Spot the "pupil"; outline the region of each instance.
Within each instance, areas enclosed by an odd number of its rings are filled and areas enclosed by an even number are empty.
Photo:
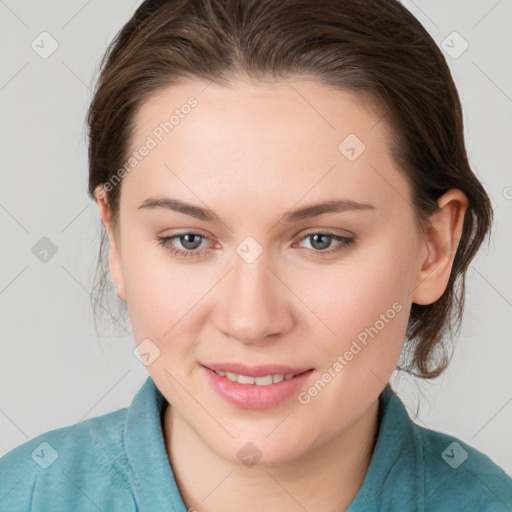
[[[200,246],[201,238],[197,235],[191,234],[187,234],[180,237],[180,238],[186,242],[182,242],[183,246],[188,249],[196,249],[199,244]],[[189,240],[191,237],[194,238],[198,238],[198,243],[194,244],[194,242]],[[189,244],[193,245],[191,246],[187,245]]]
[[[330,244],[330,240],[329,235],[321,234],[316,234],[311,236],[313,240],[312,245],[314,248],[319,249],[323,249],[327,248]],[[321,238],[325,239],[324,240],[323,244],[320,240],[320,247],[316,246],[316,248],[315,246],[320,238]]]

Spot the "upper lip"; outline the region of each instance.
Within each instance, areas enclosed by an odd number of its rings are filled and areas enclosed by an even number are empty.
[[[249,366],[239,363],[210,363],[202,365],[214,371],[225,371],[241,375],[255,377],[263,377],[269,375],[273,375],[280,374],[284,375],[291,374],[298,374],[313,369],[311,368],[292,367],[290,366],[273,364],[253,366]]]

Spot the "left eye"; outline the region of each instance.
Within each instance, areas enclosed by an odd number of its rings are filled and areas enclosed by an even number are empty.
[[[167,237],[158,237],[158,245],[164,247],[172,253],[179,256],[188,257],[193,257],[200,256],[210,249],[197,250],[202,241],[211,239],[205,235],[191,232],[181,233]],[[308,239],[313,246],[311,249],[305,248],[309,251],[321,256],[335,252],[339,252],[345,247],[355,242],[355,238],[345,237],[334,233],[326,232],[310,232],[301,238],[300,241]],[[331,246],[333,240],[338,241],[338,247],[330,250],[324,250]],[[173,242],[177,239],[184,249],[177,249]]]
[[[198,246],[202,240],[209,240],[209,238],[204,235],[190,232],[191,233],[181,233],[168,237],[158,237],[158,245],[164,247],[174,254],[187,257],[197,256],[201,255],[203,251],[197,251]],[[177,238],[186,250],[176,249],[171,243]]]
[[[334,233],[324,232],[313,232],[304,236],[301,240],[309,239],[314,251],[321,255],[327,253],[327,254],[338,251],[349,245],[355,241],[355,238],[345,237]],[[338,241],[338,248],[327,251],[323,250],[331,246],[333,240]]]

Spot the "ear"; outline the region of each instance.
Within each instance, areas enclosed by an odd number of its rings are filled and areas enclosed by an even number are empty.
[[[424,239],[426,257],[421,262],[421,267],[418,271],[415,287],[412,296],[412,302],[422,305],[432,304],[442,296],[448,283],[456,252],[462,232],[464,218],[468,205],[468,200],[465,194],[457,189],[451,189],[438,199],[438,209],[431,217]]]
[[[122,269],[120,251],[118,250],[118,246],[111,228],[111,213],[108,204],[108,198],[103,186],[104,185],[99,185],[95,191],[95,195],[101,220],[108,234],[110,243],[109,248],[109,267],[111,278],[116,286],[118,295],[120,298],[126,302],[126,299]]]

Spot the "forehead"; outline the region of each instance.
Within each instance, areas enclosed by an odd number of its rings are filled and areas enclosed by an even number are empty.
[[[187,130],[186,125],[192,125],[197,134],[216,142],[215,135],[222,138],[229,129],[233,146],[248,134],[275,140],[275,132],[282,133],[276,143],[290,135],[297,142],[306,138],[317,144],[323,138],[327,144],[343,135],[347,130],[351,130],[363,139],[372,139],[372,143],[379,142],[379,135],[386,135],[388,128],[381,114],[360,95],[311,80],[299,79],[290,79],[271,82],[258,82],[239,79],[224,86],[216,83],[192,80],[167,87],[153,93],[140,107],[135,117],[136,135],[151,132],[157,124],[169,119],[176,109],[180,115],[178,123],[182,125],[180,130],[173,130],[174,139]],[[192,97],[198,105],[191,109],[186,106]],[[369,135],[379,123],[381,129]],[[180,123],[188,118],[192,118],[187,123]],[[179,110],[186,110],[185,115]]]
[[[201,197],[210,198],[217,192],[229,190],[253,198],[255,194],[276,200],[285,195],[297,201],[307,193],[309,199],[326,199],[325,194],[339,191],[338,196],[348,196],[352,199],[380,203],[405,199],[408,194],[408,185],[391,158],[388,138],[389,128],[382,115],[363,102],[358,95],[310,80],[291,80],[263,83],[240,80],[232,82],[227,86],[200,81],[193,81],[172,85],[155,93],[141,105],[135,117],[130,151],[137,151],[151,140],[153,148],[125,178],[128,189],[142,199],[149,194],[168,192],[184,185]],[[183,190],[191,198],[190,191]]]

